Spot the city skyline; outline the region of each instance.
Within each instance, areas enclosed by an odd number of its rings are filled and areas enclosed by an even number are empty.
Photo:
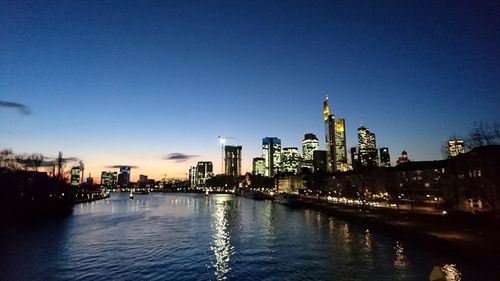
[[[0,72],[0,146],[18,153],[40,153],[54,158],[60,150],[65,156],[76,157],[85,163],[85,178],[90,172],[95,179],[115,165],[138,166],[131,171],[131,180],[137,180],[141,173],[155,179],[166,177],[186,177],[189,167],[200,161],[212,161],[214,173],[221,171],[221,154],[217,136],[231,136],[226,145],[242,145],[242,173],[252,172],[252,159],[262,156],[261,139],[267,136],[275,136],[282,140],[282,147],[300,147],[304,134],[314,133],[320,141],[320,149],[325,149],[322,104],[326,91],[329,95],[331,111],[345,119],[346,149],[357,145],[357,127],[362,124],[377,134],[377,148],[388,146],[393,166],[400,152],[406,150],[412,160],[444,159],[442,148],[453,135],[466,136],[476,121],[494,122],[500,119],[497,108],[500,71],[496,50],[500,48],[498,29],[497,6],[490,3],[360,3],[353,5],[323,2],[269,3],[265,2],[216,4],[190,2],[161,4],[109,2],[65,3],[20,3],[13,1],[1,3],[0,16],[3,37]]]

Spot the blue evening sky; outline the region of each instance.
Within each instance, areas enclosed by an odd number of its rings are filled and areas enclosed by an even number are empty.
[[[496,1],[9,1],[1,0],[0,5],[0,101],[17,103],[29,107],[30,115],[4,103],[0,109],[0,148],[10,148],[17,152],[39,152],[53,157],[60,151],[83,160],[89,172],[97,178],[108,165],[127,164],[140,166],[133,174],[135,180],[140,172],[154,178],[185,176],[189,166],[203,160],[214,161],[215,171],[220,173],[221,153],[217,135],[233,136],[229,143],[243,146],[243,172],[251,170],[251,159],[261,155],[261,139],[267,136],[278,136],[284,146],[299,146],[305,133],[316,133],[324,149],[324,127],[322,119],[322,102],[328,90],[333,114],[346,119],[348,148],[357,144],[356,130],[361,122],[376,134],[378,147],[389,146],[393,163],[402,150],[407,150],[412,160],[442,159],[442,146],[451,135],[467,135],[474,122],[494,123],[500,121],[500,4]],[[195,156],[183,162],[163,160],[170,152]]]

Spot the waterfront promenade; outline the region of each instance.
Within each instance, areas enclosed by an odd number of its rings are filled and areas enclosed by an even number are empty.
[[[320,211],[338,218],[342,219],[368,227],[381,230],[394,237],[420,244],[425,247],[435,248],[473,259],[498,257],[500,246],[500,231],[497,226],[499,220],[490,215],[484,214],[460,213],[447,213],[426,211],[413,213],[410,208],[395,209],[365,206],[356,206],[331,203],[326,200],[311,196],[302,198],[304,207]]]

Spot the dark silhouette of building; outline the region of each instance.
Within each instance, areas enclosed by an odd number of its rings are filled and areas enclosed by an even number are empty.
[[[391,166],[390,159],[389,148],[387,147],[382,147],[384,148],[380,148],[380,167],[389,167]]]
[[[327,171],[327,152],[324,150],[315,150],[313,153],[314,168],[314,172],[326,173]]]
[[[351,159],[352,169],[354,169],[354,170],[358,169],[360,165],[359,160],[359,156],[356,147],[351,147],[350,151],[351,153]]]
[[[130,183],[130,166],[121,166],[120,168],[120,172],[118,176],[118,185],[123,188],[129,187]]]
[[[410,159],[408,157],[408,153],[406,151],[402,151],[402,153],[400,157],[398,158],[397,163],[398,165],[403,163],[410,162]]]

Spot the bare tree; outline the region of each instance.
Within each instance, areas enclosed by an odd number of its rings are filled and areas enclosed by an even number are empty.
[[[27,158],[28,166],[35,171],[38,171],[39,168],[43,162],[44,158],[45,157],[41,154],[37,153],[33,153],[33,154],[27,156]]]
[[[0,151],[0,167],[11,169],[13,167],[15,160],[15,156],[12,149],[4,149]]]
[[[469,149],[482,146],[489,145],[496,145],[500,144],[500,128],[499,124],[495,122],[491,126],[487,123],[480,122],[478,123],[474,123],[474,127],[469,134],[467,141],[467,145]]]

